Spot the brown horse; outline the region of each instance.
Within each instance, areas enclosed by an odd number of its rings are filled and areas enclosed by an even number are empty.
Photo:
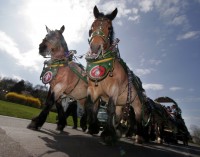
[[[52,58],[48,61],[45,61],[45,65],[42,72],[41,77],[43,83],[48,84],[49,82],[50,87],[48,96],[44,107],[40,114],[36,117],[32,119],[31,123],[28,126],[28,128],[37,130],[43,125],[47,117],[50,110],[55,102],[58,112],[58,117],[57,130],[63,130],[66,124],[66,120],[63,109],[61,103],[61,98],[63,94],[68,96],[79,101],[81,105],[84,105],[86,101],[87,91],[88,83],[87,85],[87,80],[85,75],[85,71],[81,65],[73,61],[73,51],[69,51],[67,44],[62,34],[65,28],[63,25],[59,30],[51,30],[46,26],[47,34],[45,38],[44,38],[42,42],[39,46],[39,54],[45,57],[49,56]],[[86,124],[84,122],[83,130],[87,129],[86,128]]]
[[[145,116],[142,116],[143,100],[143,93],[144,91],[140,79],[135,75],[133,73],[123,61],[120,57],[117,45],[117,40],[113,40],[114,31],[113,30],[112,21],[116,16],[118,11],[117,8],[111,13],[106,15],[100,13],[97,7],[95,6],[93,11],[95,19],[89,31],[89,40],[90,50],[86,56],[87,66],[88,84],[88,88],[87,92],[88,96],[88,101],[91,105],[96,104],[93,106],[93,110],[94,116],[91,118],[95,118],[98,107],[97,101],[100,97],[104,101],[108,103],[107,108],[108,117],[106,126],[101,134],[104,141],[110,143],[114,142],[117,138],[117,134],[116,129],[120,126],[127,126],[128,122],[132,121],[132,118],[130,118],[130,109],[134,108],[135,118],[137,125],[136,138],[136,142],[143,142],[143,130],[142,121],[149,118]]]

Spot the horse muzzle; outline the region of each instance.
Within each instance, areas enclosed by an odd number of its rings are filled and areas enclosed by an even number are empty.
[[[90,48],[90,50],[86,56],[86,59],[97,59],[101,53],[102,54],[104,52],[103,45],[97,45],[99,46],[93,45],[91,45]]]

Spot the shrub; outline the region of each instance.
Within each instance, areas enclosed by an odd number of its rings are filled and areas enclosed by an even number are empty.
[[[21,94],[19,94],[14,92],[11,92],[7,93],[5,97],[7,98],[5,99],[11,102],[17,103],[29,106],[39,108],[41,107],[41,103],[39,99],[37,98],[33,98],[35,97],[28,96]]]

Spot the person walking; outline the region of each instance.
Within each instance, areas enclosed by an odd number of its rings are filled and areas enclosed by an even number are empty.
[[[70,115],[71,114],[72,115],[73,123],[74,123],[73,128],[73,129],[77,129],[78,120],[77,111],[77,101],[72,99],[71,97],[69,103],[69,104],[67,109],[65,113],[66,120]]]

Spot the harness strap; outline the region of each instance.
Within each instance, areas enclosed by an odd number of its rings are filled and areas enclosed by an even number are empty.
[[[95,64],[102,63],[112,60],[114,58],[105,58],[105,59],[94,62],[93,63]]]
[[[72,92],[76,87],[78,84],[80,80],[80,77],[77,78],[79,78],[75,85],[68,94],[67,92],[66,95],[69,95],[71,92],[72,94]]]
[[[148,118],[146,122],[145,123],[144,116],[144,112],[145,108],[144,110],[145,106],[143,102],[142,105],[142,126],[146,127],[147,126],[148,126],[152,118],[152,110],[150,113]]]
[[[82,76],[83,70],[81,70],[81,74],[75,67],[71,66],[70,65],[69,63],[69,68],[80,78],[87,84],[88,84],[87,77]]]
[[[106,43],[108,42],[109,38],[106,38],[105,34],[104,33],[101,29],[97,29],[97,30],[93,32],[90,39],[89,38],[89,43],[90,43],[92,39],[96,36],[98,36],[102,38]]]

